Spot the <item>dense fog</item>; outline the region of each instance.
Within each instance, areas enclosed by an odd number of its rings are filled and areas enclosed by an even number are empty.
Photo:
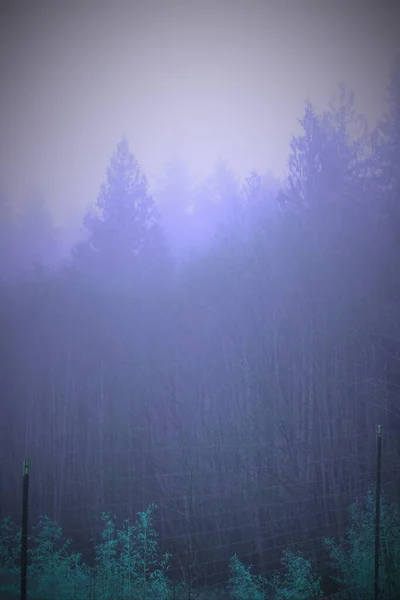
[[[286,175],[279,180],[268,169],[240,178],[223,158],[203,180],[196,180],[184,156],[165,157],[165,168],[151,187],[131,139],[124,136],[110,152],[109,163],[90,206],[55,227],[49,199],[39,186],[29,190],[18,209],[2,191],[0,197],[0,515],[0,589],[4,598],[16,598],[23,459],[31,464],[29,489],[30,577],[32,598],[119,599],[215,598],[305,600],[344,591],[343,598],[373,598],[374,496],[377,477],[377,426],[382,425],[382,599],[400,598],[400,406],[400,59],[395,59],[387,82],[385,114],[375,127],[358,112],[351,90],[341,85],[328,109],[318,110],[310,98],[299,115],[301,131],[291,139]],[[57,526],[72,540],[68,551],[81,554],[76,563],[68,563]],[[140,578],[130,565],[142,565],[146,587],[134,588]],[[141,552],[147,542],[153,557],[147,566]],[[125,554],[134,537],[136,554]],[[51,546],[52,566],[44,568]],[[72,594],[70,573],[77,581]]]

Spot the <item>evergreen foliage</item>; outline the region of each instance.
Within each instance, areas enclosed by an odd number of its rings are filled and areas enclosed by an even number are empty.
[[[24,263],[51,251],[52,226],[37,205],[16,220],[0,192],[0,315],[3,413],[0,419],[0,445],[6,458],[0,472],[1,516],[11,513],[19,499],[20,472],[15,465],[22,452],[31,452],[37,475],[32,480],[32,507],[45,506],[53,489],[53,510],[65,516],[74,497],[79,509],[67,524],[79,532],[79,547],[85,547],[88,518],[84,506],[116,504],[128,512],[134,503],[150,504],[155,489],[166,498],[164,515],[181,571],[191,568],[183,598],[192,600],[192,582],[207,582],[211,564],[221,580],[220,564],[227,565],[234,543],[244,555],[257,552],[262,570],[278,558],[276,546],[265,559],[266,523],[286,524],[278,536],[286,548],[294,538],[301,542],[316,531],[332,536],[347,498],[368,486],[373,448],[372,424],[381,423],[388,436],[385,458],[388,492],[396,501],[398,471],[400,307],[399,269],[400,265],[400,61],[392,71],[387,115],[370,140],[355,113],[352,95],[341,88],[338,105],[320,115],[308,102],[301,123],[303,132],[292,140],[288,174],[276,213],[270,210],[266,182],[254,172],[240,194],[235,178],[221,162],[195,198],[175,173],[167,190],[178,206],[170,231],[184,230],[187,241],[197,232],[199,242],[191,259],[183,247],[184,268],[170,271],[156,208],[139,167],[124,139],[117,147],[98,198],[97,213],[86,219],[88,242],[82,244],[70,269],[35,274],[20,282],[15,276]],[[112,513],[103,513],[103,533],[96,550],[95,566],[85,567],[56,523],[43,516],[29,541],[28,586],[31,599],[74,598],[129,600],[171,597],[166,574],[169,556],[159,557],[151,505],[134,524],[126,520],[119,530]],[[371,491],[365,506],[355,503],[350,510],[351,525],[344,540],[325,539],[332,566],[327,574],[344,589],[349,600],[368,599],[374,594],[375,496]],[[285,569],[268,580],[252,575],[236,556],[231,559],[230,594],[235,597],[292,599],[320,596],[320,581],[312,572],[309,560],[286,550],[282,563]],[[400,508],[382,497],[380,586],[382,599],[400,598]],[[20,529],[8,519],[0,523],[0,598],[19,595]],[[190,218],[177,218],[188,200],[196,209]],[[186,477],[189,454],[196,474],[192,489]],[[27,241],[36,230],[37,246]]]
[[[87,214],[84,223],[89,233],[89,238],[92,249],[107,259],[114,269],[121,263],[126,266],[127,261],[149,251],[156,254],[163,250],[163,239],[158,221],[159,217],[157,207],[155,203],[148,193],[148,182],[133,154],[129,150],[127,141],[124,137],[118,144],[115,152],[112,156],[107,171],[106,182],[102,185],[96,204],[99,214]]]

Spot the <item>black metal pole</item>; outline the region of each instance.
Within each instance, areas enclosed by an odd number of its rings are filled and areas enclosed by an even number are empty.
[[[376,504],[375,527],[375,553],[374,586],[374,600],[379,600],[379,561],[380,539],[380,506],[381,484],[381,472],[382,450],[382,429],[381,425],[378,425],[377,434],[377,456],[376,479]]]
[[[29,479],[29,461],[25,458],[23,465],[23,488],[22,511],[21,543],[21,565],[20,588],[20,600],[26,600],[27,594],[27,544],[28,536],[27,532],[28,526],[28,501]]]

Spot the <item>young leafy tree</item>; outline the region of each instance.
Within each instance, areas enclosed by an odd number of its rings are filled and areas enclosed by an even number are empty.
[[[20,557],[21,528],[12,522],[10,518],[4,518],[0,525],[0,597],[2,598],[18,596],[19,590],[19,581],[20,569],[19,565]]]
[[[96,559],[97,567],[95,571],[95,586],[97,597],[102,600],[112,600],[120,594],[121,590],[121,566],[119,562],[120,555],[119,550],[119,541],[116,529],[115,518],[114,519],[109,512],[102,514],[102,520],[104,524],[104,528],[102,534],[102,542],[96,548]]]
[[[128,521],[125,521],[121,530],[117,530],[114,519],[110,513],[103,513],[102,518],[105,525],[102,535],[102,543],[96,547],[96,560],[97,564],[95,585],[96,597],[102,600],[113,600],[117,598],[123,600],[167,600],[170,596],[168,581],[165,574],[168,567],[169,555],[167,554],[159,560],[157,537],[152,520],[152,515],[155,505],[150,505],[146,511],[138,513],[138,519],[134,525],[130,525]]]
[[[76,553],[70,553],[69,548],[71,541],[63,539],[63,533],[61,528],[47,516],[41,516],[34,528],[37,533],[33,538],[34,547],[28,551],[29,561],[28,575],[33,597],[37,597],[43,600],[52,600],[57,597],[61,600],[83,600],[87,597],[88,579],[88,569],[81,561],[81,555]]]
[[[122,575],[122,596],[123,600],[127,599],[128,600],[132,597],[134,588],[135,569],[134,556],[134,526],[129,524],[129,520],[125,520],[122,529],[117,532],[117,535],[120,549],[119,556],[119,565]]]
[[[347,594],[348,600],[368,600],[373,598],[374,594],[375,521],[375,492],[370,489],[364,506],[356,502],[349,508],[351,524],[346,537],[338,542],[330,538],[325,539],[324,543],[329,549],[332,565],[338,574],[332,578],[342,585]],[[380,597],[385,600],[400,597],[400,513],[398,504],[389,504],[383,493],[381,497],[380,552]]]
[[[298,555],[286,550],[281,562],[285,569],[285,574],[276,574],[272,579],[271,585],[276,593],[276,597],[280,600],[316,600],[323,597],[321,586],[321,579],[316,577],[312,570],[311,563],[298,553]]]
[[[266,583],[262,578],[251,574],[250,569],[245,567],[236,554],[230,559],[229,566],[231,574],[228,587],[232,598],[236,600],[266,600],[266,592],[265,594]]]
[[[281,561],[285,569],[285,574],[275,574],[271,581],[267,580],[260,576],[251,575],[249,569],[244,566],[235,554],[231,559],[230,566],[231,575],[228,587],[231,591],[231,596],[237,600],[266,600],[269,594],[279,600],[317,600],[323,597],[321,586],[321,579],[313,575],[311,563],[300,555],[286,550]]]
[[[168,581],[165,572],[168,568],[169,559],[169,555],[165,554],[159,561],[158,550],[157,535],[153,523],[153,512],[157,505],[153,504],[148,507],[146,511],[138,513],[138,519],[136,523],[133,527],[134,537],[134,543],[133,558],[135,573],[135,599],[142,600],[168,600],[170,593]]]

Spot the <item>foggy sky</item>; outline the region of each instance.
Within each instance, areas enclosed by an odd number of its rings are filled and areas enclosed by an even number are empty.
[[[98,2],[79,0],[60,1],[2,0],[0,10],[1,126],[0,183],[15,204],[32,185],[42,188],[57,220],[95,202],[110,156],[122,134],[127,135],[131,148],[152,183],[167,159],[176,152],[188,159],[196,176],[207,174],[217,157],[224,157],[241,178],[252,168],[283,175],[291,134],[296,132],[307,97],[319,108],[326,107],[337,83],[342,81],[355,91],[358,108],[373,122],[381,111],[389,65],[395,51],[400,49],[400,10],[395,1],[301,0],[142,0]]]

